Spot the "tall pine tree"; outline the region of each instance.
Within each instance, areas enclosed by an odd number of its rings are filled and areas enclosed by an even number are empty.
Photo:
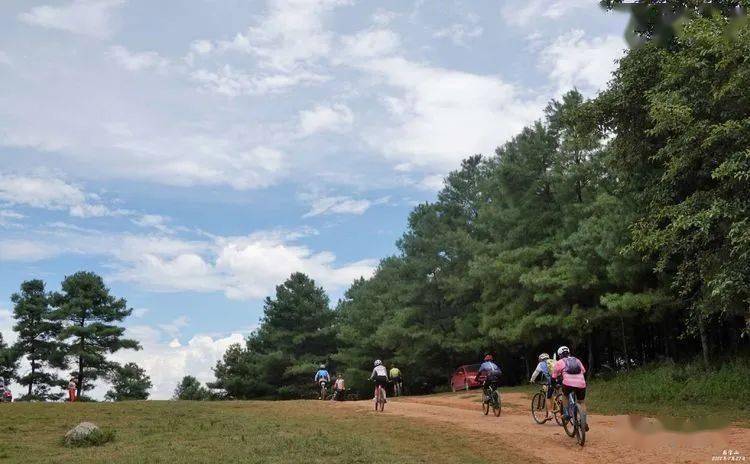
[[[19,383],[27,387],[26,398],[39,400],[56,399],[61,395],[50,393],[50,389],[60,385],[60,380],[50,368],[61,369],[66,367],[62,346],[58,339],[62,324],[58,321],[52,320],[52,313],[49,302],[49,296],[46,292],[44,282],[40,280],[31,280],[21,283],[20,293],[13,294],[11,299],[14,304],[14,316],[16,323],[13,328],[18,333],[18,338],[13,348],[17,355],[26,357],[30,366],[29,372],[19,377]]]
[[[64,324],[59,338],[69,343],[67,353],[72,360],[76,368],[73,374],[77,380],[78,396],[83,391],[93,388],[93,383],[97,378],[107,375],[113,368],[113,364],[106,360],[106,355],[122,349],[140,349],[140,345],[135,340],[123,338],[125,328],[113,324],[122,320],[131,314],[132,309],[127,307],[126,299],[113,297],[101,277],[91,272],[81,271],[65,278],[62,283],[62,291],[53,295],[54,310],[53,317]]]

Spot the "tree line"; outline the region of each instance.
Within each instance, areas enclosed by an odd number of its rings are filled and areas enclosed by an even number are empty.
[[[413,208],[396,254],[382,260],[372,278],[356,280],[332,310],[324,291],[305,275],[294,274],[265,301],[261,327],[242,345],[231,346],[214,369],[217,381],[211,385],[237,398],[305,396],[311,389],[312,376],[321,361],[345,375],[351,388],[369,390],[366,380],[376,357],[399,366],[409,390],[423,393],[445,384],[455,366],[475,362],[487,351],[496,354],[510,384],[525,379],[539,354],[565,344],[586,363],[590,375],[605,375],[654,362],[699,360],[707,366],[747,355],[750,321],[750,91],[750,24],[731,1],[712,9],[689,2],[645,2],[678,8],[684,19],[668,25],[638,21],[639,46],[630,49],[620,61],[607,88],[591,100],[573,90],[548,103],[542,119],[531,124],[489,156],[472,155],[446,177],[436,200]]]
[[[145,371],[134,363],[118,364],[106,357],[122,349],[140,349],[138,342],[124,337],[124,327],[116,325],[132,313],[125,299],[112,296],[101,277],[91,272],[81,271],[63,279],[60,292],[47,292],[44,281],[36,279],[23,282],[18,293],[12,295],[14,325],[13,329],[17,334],[17,340],[11,347],[4,342],[0,333],[0,376],[6,380],[15,379],[27,392],[19,399],[41,401],[60,400],[71,376],[76,382],[77,396],[86,400],[85,392],[93,389],[95,380],[106,379],[113,387],[105,394],[108,400],[147,399],[152,384]],[[30,366],[27,372],[19,374],[18,369],[21,358],[25,358]],[[66,371],[70,372],[66,378],[59,374]]]

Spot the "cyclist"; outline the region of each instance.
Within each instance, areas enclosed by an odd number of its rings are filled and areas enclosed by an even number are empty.
[[[534,383],[537,378],[541,375],[547,386],[546,396],[547,406],[548,406],[546,415],[545,422],[552,419],[550,412],[554,410],[553,405],[553,400],[554,390],[552,380],[552,373],[555,365],[554,361],[550,359],[548,353],[541,353],[538,358],[538,364],[530,379],[530,383]]]
[[[586,381],[584,375],[586,370],[582,363],[578,358],[571,356],[569,348],[565,346],[560,346],[557,351],[559,360],[555,364],[552,374],[552,378],[562,385],[563,397],[563,414],[566,420],[569,420],[568,407],[568,396],[572,391],[582,412],[586,414],[587,410],[585,403],[586,389]],[[586,430],[589,431],[589,426],[586,422]]]
[[[315,375],[314,381],[318,386],[322,388],[321,382],[325,381],[328,385],[330,382],[330,375],[326,368],[325,364],[321,364],[318,370]],[[319,400],[323,398],[319,396]]]
[[[484,373],[484,380],[482,385],[485,396],[487,396],[488,388],[492,386],[497,389],[501,373],[501,371],[498,365],[494,363],[492,354],[488,354],[484,357],[484,361],[480,366],[474,380],[478,380]]]
[[[345,392],[345,382],[342,374],[338,373],[336,379],[334,383],[334,393],[332,396],[332,400],[343,401]]]
[[[386,389],[388,381],[389,381],[387,369],[383,365],[381,360],[378,359],[374,361],[374,367],[370,376],[368,380],[374,380],[377,386],[381,386],[383,391],[384,399],[386,398]],[[377,401],[375,394],[373,399]]]
[[[402,375],[400,370],[393,364],[389,372],[389,374],[391,379],[394,384],[394,393],[398,388],[399,395],[402,385]]]

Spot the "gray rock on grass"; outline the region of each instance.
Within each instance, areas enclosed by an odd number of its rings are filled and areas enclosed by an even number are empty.
[[[84,442],[93,434],[101,433],[99,427],[93,423],[89,422],[83,422],[68,431],[65,435],[65,443],[68,445],[75,445]]]

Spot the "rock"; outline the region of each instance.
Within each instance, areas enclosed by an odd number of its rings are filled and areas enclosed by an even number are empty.
[[[65,443],[69,445],[74,445],[86,441],[88,437],[92,434],[96,433],[100,433],[99,427],[93,423],[89,422],[83,422],[68,431],[65,435]]]

